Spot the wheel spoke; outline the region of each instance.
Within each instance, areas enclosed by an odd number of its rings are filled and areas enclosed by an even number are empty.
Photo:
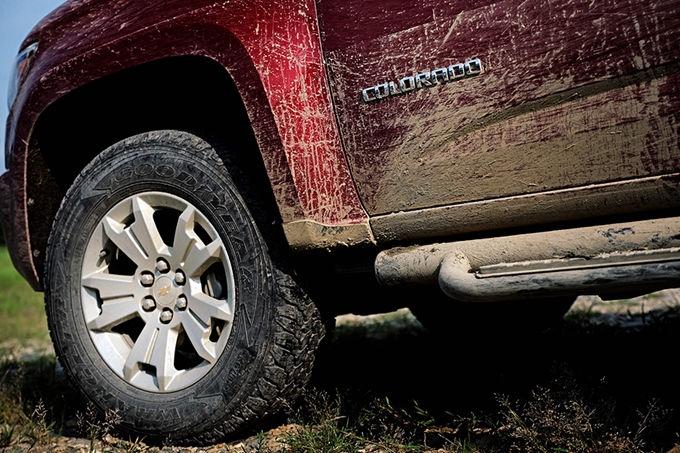
[[[214,346],[209,339],[210,333],[210,329],[205,327],[190,314],[187,314],[182,323],[185,331],[197,354],[205,360],[213,364],[217,358]]]
[[[184,270],[187,275],[194,278],[199,276],[209,268],[214,263],[220,260],[222,245],[221,240],[216,239],[206,246],[201,246],[197,243],[192,247],[187,258],[184,266]]]
[[[143,249],[146,256],[151,256],[161,254],[167,246],[164,243],[153,219],[154,209],[138,196],[132,199],[133,212],[135,219],[134,223],[129,228],[132,232]]]
[[[84,276],[81,282],[84,287],[94,289],[98,291],[100,297],[104,300],[115,298],[128,297],[132,296],[135,291],[134,276],[121,275],[117,274],[108,274],[100,271]]]
[[[94,229],[89,241],[81,272],[82,304],[87,329],[99,353],[107,365],[132,386],[151,392],[168,392],[186,388],[194,384],[213,368],[226,345],[234,317],[234,280],[229,256],[217,230],[197,208],[178,196],[158,191],[147,191],[129,196],[111,207]],[[166,225],[173,235],[172,240],[164,235]],[[174,292],[172,297],[164,297],[169,288]],[[204,294],[201,289],[205,284],[209,288]],[[182,357],[176,366],[176,357]]]
[[[194,314],[208,327],[211,323],[211,318],[214,318],[228,322],[233,322],[233,314],[229,305],[224,301],[213,298],[203,293],[199,293],[187,296],[189,310]]]
[[[131,298],[105,302],[102,306],[101,314],[92,320],[87,325],[88,328],[95,331],[110,331],[111,329],[136,316],[139,304],[135,299]]]
[[[195,209],[189,205],[182,213],[178,220],[173,242],[173,246],[172,253],[174,258],[180,263],[184,263],[190,251],[200,240],[194,231],[195,221]]]
[[[124,224],[117,222],[109,217],[105,217],[102,222],[106,234],[110,240],[134,262],[137,266],[141,266],[146,262],[147,258],[146,254],[136,240],[131,236],[129,229],[125,229]]]
[[[129,382],[131,382],[141,370],[141,365],[149,363],[154,344],[155,344],[159,329],[147,323],[140,334],[130,352],[125,362],[124,369],[124,379]]]
[[[174,359],[178,333],[177,328],[161,328],[158,333],[150,360],[150,364],[156,368],[156,373],[159,389],[161,391],[166,391],[173,379],[177,376],[178,372],[174,366]]]

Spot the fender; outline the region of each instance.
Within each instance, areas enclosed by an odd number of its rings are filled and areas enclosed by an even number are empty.
[[[38,25],[26,39],[25,44],[39,40],[39,50],[28,77],[12,110],[21,114],[7,118],[8,158],[14,162],[9,184],[19,207],[11,215],[14,237],[28,236],[26,205],[26,162],[31,133],[40,114],[60,96],[114,72],[159,59],[187,55],[198,55],[212,58],[226,69],[236,84],[249,115],[277,201],[284,223],[285,234],[294,248],[304,250],[356,242],[372,242],[368,219],[356,192],[345,158],[332,106],[322,53],[314,0],[267,1],[263,4],[241,0],[227,4],[221,10],[208,1],[192,2],[191,8],[179,0],[150,5],[120,0],[116,2],[95,1],[87,11],[98,16],[72,17],[82,12],[72,7],[79,2],[68,2]],[[12,256],[19,257],[18,267],[31,283],[39,280],[33,265],[29,240],[21,240]],[[153,24],[150,8],[160,8],[170,20]],[[321,240],[318,233],[333,226],[334,236]],[[112,16],[126,26],[113,28],[108,25]],[[54,23],[57,15],[68,27]],[[131,19],[123,22],[120,18],[121,13]],[[88,42],[98,43],[97,47],[87,46]],[[163,47],[154,45],[162,39]]]

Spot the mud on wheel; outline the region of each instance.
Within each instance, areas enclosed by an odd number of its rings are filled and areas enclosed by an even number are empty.
[[[114,410],[122,417],[122,429],[157,441],[208,443],[224,438],[277,411],[287,401],[295,398],[311,373],[314,352],[323,333],[316,308],[289,277],[274,267],[255,223],[228,172],[211,147],[197,136],[175,131],[159,131],[131,137],[108,148],[84,169],[69,191],[57,215],[50,239],[45,280],[48,321],[57,353],[66,373],[83,395],[101,411]]]

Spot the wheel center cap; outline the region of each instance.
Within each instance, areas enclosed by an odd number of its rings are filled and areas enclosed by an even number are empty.
[[[153,295],[159,305],[168,306],[174,303],[176,298],[176,288],[173,282],[168,276],[162,276],[157,279],[153,286]]]

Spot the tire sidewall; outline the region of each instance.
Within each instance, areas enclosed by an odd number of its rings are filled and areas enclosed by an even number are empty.
[[[209,147],[196,138],[192,146],[172,146],[160,134],[126,140],[106,150],[81,173],[67,195],[54,223],[46,275],[46,297],[49,322],[57,352],[67,373],[84,395],[102,411],[117,410],[122,420],[121,428],[156,437],[191,437],[218,423],[247,397],[264,363],[262,349],[268,347],[272,317],[272,301],[271,267],[264,244],[243,202],[238,195],[228,174]],[[95,348],[85,324],[81,299],[81,279],[84,254],[92,232],[105,215],[118,203],[129,196],[148,191],[167,192],[188,201],[206,216],[221,237],[230,259],[236,287],[235,316],[230,336],[223,352],[211,370],[196,383],[184,389],[168,393],[151,393],[128,384],[108,367]]]

